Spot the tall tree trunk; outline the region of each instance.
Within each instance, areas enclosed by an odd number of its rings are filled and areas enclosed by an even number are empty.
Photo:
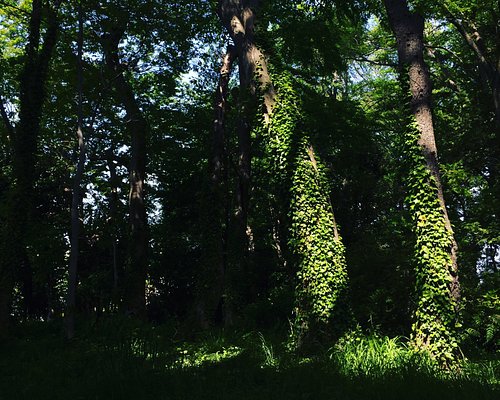
[[[205,207],[204,213],[206,220],[204,224],[207,230],[204,241],[205,253],[203,258],[208,267],[200,279],[196,309],[198,322],[202,328],[207,328],[210,324],[210,319],[214,317],[219,303],[223,302],[225,287],[225,276],[227,269],[228,222],[227,218],[229,205],[227,189],[228,173],[228,156],[226,150],[226,122],[228,87],[233,63],[236,55],[234,47],[229,45],[222,61],[217,89],[215,93],[213,137],[209,167],[210,179],[209,200]],[[206,289],[208,281],[213,283],[207,291]],[[209,267],[216,265],[215,272]]]
[[[66,335],[68,339],[73,339],[75,332],[76,294],[77,284],[77,275],[79,255],[80,221],[79,209],[81,194],[81,183],[83,175],[86,156],[85,147],[85,141],[83,131],[83,46],[84,33],[83,28],[84,16],[81,1],[79,1],[78,6],[77,72],[77,91],[78,95],[77,104],[77,128],[78,158],[76,171],[73,184],[71,211],[71,226],[70,243],[71,247],[69,265],[68,290],[67,294],[65,319],[66,327]]]
[[[384,0],[390,24],[396,38],[399,63],[403,80],[408,82],[411,95],[410,110],[416,124],[416,139],[420,155],[416,155],[425,165],[423,172],[419,172],[419,163],[414,164],[412,173],[414,177],[410,190],[413,200],[410,206],[413,211],[417,241],[417,254],[419,266],[417,270],[417,290],[418,302],[413,329],[414,342],[418,347],[428,350],[443,362],[447,362],[444,352],[455,340],[452,333],[457,303],[460,295],[458,281],[457,246],[445,204],[438,162],[431,107],[431,94],[432,88],[429,70],[424,60],[423,41],[424,18],[416,12],[410,12],[406,0]],[[440,293],[440,297],[426,292],[428,286],[434,286],[433,290],[440,291],[439,287],[445,286],[445,291]],[[407,154],[411,158],[415,155]],[[404,76],[404,70],[408,75]]]
[[[146,167],[146,143],[149,132],[148,124],[141,111],[130,84],[124,74],[124,67],[120,62],[118,50],[119,43],[124,33],[123,29],[112,29],[107,33],[104,41],[107,65],[112,74],[114,86],[120,100],[126,111],[127,127],[131,137],[131,152],[129,172],[130,189],[129,194],[130,239],[129,248],[129,259],[127,265],[125,281],[125,301],[128,314],[129,313],[144,319],[146,310],[145,297],[145,283],[148,260],[148,229],[147,216],[144,198]]]
[[[218,10],[219,17],[234,42],[238,59],[240,87],[241,91],[240,101],[241,105],[238,127],[238,141],[239,145],[238,158],[239,191],[237,197],[237,209],[236,216],[242,238],[247,237],[247,242],[245,247],[249,248],[249,235],[248,218],[251,177],[251,140],[250,136],[252,128],[251,124],[252,106],[256,101],[257,89],[263,95],[264,103],[264,118],[268,123],[275,101],[275,92],[269,75],[265,58],[262,52],[255,44],[254,33],[255,12],[259,2],[255,0],[242,0],[238,1],[220,0]],[[253,78],[257,78],[257,87]]]
[[[255,12],[258,6],[258,0],[219,0],[218,13],[220,20],[235,43],[236,50],[238,58],[240,82],[241,87],[249,91],[252,96],[256,96],[256,89],[260,90],[263,97],[263,105],[264,119],[268,122],[276,101],[276,94],[274,90],[268,70],[267,63],[264,55],[255,42],[254,34]],[[254,78],[256,79],[257,87],[255,87]],[[256,75],[257,68],[259,70]]]
[[[35,306],[33,298],[33,275],[27,251],[29,230],[33,215],[35,198],[34,187],[36,176],[36,156],[43,102],[45,98],[45,85],[53,49],[56,43],[58,29],[57,12],[61,1],[55,1],[52,6],[48,5],[47,25],[43,35],[43,43],[40,50],[43,0],[33,0],[29,23],[28,36],[24,64],[20,77],[20,90],[19,99],[20,103],[19,122],[13,133],[12,142],[12,169],[14,180],[9,197],[6,224],[6,240],[3,244],[4,249],[0,266],[0,274],[9,277],[2,281],[2,293],[0,304],[0,312],[4,312],[10,308],[10,301],[15,277],[19,277],[21,281],[25,316],[33,315]]]
[[[258,5],[258,1],[250,0],[219,0],[217,12],[222,23],[233,40],[238,61],[240,86],[239,105],[239,118],[237,127],[238,145],[238,162],[237,166],[238,182],[238,188],[236,192],[236,209],[231,229],[234,240],[230,250],[232,261],[227,281],[236,281],[248,266],[249,254],[253,248],[253,234],[248,222],[251,191],[251,121],[256,106],[257,91],[264,97],[264,119],[268,122],[275,100],[275,92],[267,68],[267,64],[263,54],[254,42],[254,29],[255,11]],[[230,300],[233,296],[229,295],[225,304],[226,311],[225,320],[226,324],[231,324],[232,314]],[[230,273],[234,275],[233,279],[229,277]]]

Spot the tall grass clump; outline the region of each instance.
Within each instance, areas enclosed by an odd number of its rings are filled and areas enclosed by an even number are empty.
[[[272,344],[265,339],[264,335],[260,332],[258,332],[259,342],[260,340],[260,346],[261,352],[263,356],[263,361],[260,368],[268,367],[273,368],[278,368],[280,361],[275,352]]]
[[[379,379],[390,376],[393,377],[398,376],[402,378],[409,373],[416,373],[434,375],[438,372],[435,364],[431,358],[424,353],[416,353],[407,346],[400,337],[391,338],[375,335],[366,336],[355,333],[350,333],[341,338],[328,352],[328,356],[340,373],[345,376],[354,377],[363,377],[375,379]]]

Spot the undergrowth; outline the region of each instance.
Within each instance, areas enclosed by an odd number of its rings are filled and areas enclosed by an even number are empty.
[[[126,321],[107,321],[94,328],[89,328],[79,338],[69,342],[62,338],[59,327],[23,326],[22,333],[18,337],[0,345],[0,399],[136,399],[340,399],[494,399],[500,397],[500,363],[498,359],[478,361],[462,361],[460,367],[448,372],[438,369],[430,358],[412,351],[404,339],[354,333],[348,334],[331,346],[319,347],[315,354],[299,355],[288,351],[286,346],[287,334],[281,331],[245,332],[214,330],[199,334],[191,334],[190,340],[180,340],[187,335],[172,326],[153,327]]]

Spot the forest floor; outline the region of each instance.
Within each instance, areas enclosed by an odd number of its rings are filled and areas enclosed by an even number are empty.
[[[274,331],[263,333],[255,331],[247,333],[212,331],[182,341],[178,330],[171,326],[153,327],[124,322],[109,321],[80,331],[77,339],[68,342],[61,335],[61,325],[40,323],[20,326],[14,338],[0,344],[0,400],[87,399],[97,400],[124,399],[186,400],[217,399],[261,399],[326,399],[337,400],[360,399],[460,399],[475,400],[500,398],[500,360],[488,359],[464,362],[459,372],[441,372],[423,358],[412,355],[401,340],[383,337],[351,335],[315,357],[296,356],[286,351],[283,336]]]

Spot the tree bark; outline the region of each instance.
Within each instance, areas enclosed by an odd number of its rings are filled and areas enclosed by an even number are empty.
[[[249,247],[250,230],[247,224],[250,199],[251,171],[251,125],[249,117],[251,110],[250,104],[256,100],[257,89],[263,95],[264,119],[268,123],[275,101],[276,95],[269,75],[266,61],[262,51],[255,45],[254,33],[255,11],[258,6],[258,0],[220,0],[218,8],[219,18],[234,42],[238,59],[240,86],[242,95],[238,128],[238,139],[239,143],[238,158],[239,191],[238,189],[236,218],[240,227],[238,229],[242,232],[241,236],[247,238],[247,243],[245,247]],[[259,87],[255,86],[255,77]]]
[[[127,127],[131,137],[131,152],[129,172],[130,189],[129,194],[130,240],[129,247],[130,251],[125,280],[125,294],[126,312],[144,319],[146,310],[145,297],[145,283],[148,260],[148,249],[149,245],[147,216],[144,198],[146,167],[146,143],[149,132],[149,126],[141,111],[130,84],[124,74],[124,67],[120,62],[118,51],[118,46],[125,29],[115,28],[105,34],[104,42],[107,66],[112,74],[112,78],[116,92],[126,111]]]
[[[256,46],[254,35],[255,12],[258,7],[259,0],[219,0],[218,13],[220,20],[235,43],[239,63],[240,81],[241,86],[250,90],[255,96],[255,86],[253,82],[255,77],[258,84],[258,88],[263,96],[264,110],[264,118],[268,121],[276,101],[276,94],[273,87],[268,70],[266,60],[261,50]],[[258,67],[258,74],[255,73]]]
[[[219,0],[217,12],[222,24],[226,29],[233,41],[238,62],[240,86],[239,105],[239,118],[237,126],[238,144],[238,162],[237,166],[238,182],[238,188],[236,192],[236,207],[232,229],[234,240],[234,246],[230,246],[233,250],[234,268],[247,269],[248,258],[253,248],[253,234],[248,222],[251,192],[251,120],[256,106],[262,107],[265,121],[269,121],[275,101],[275,92],[269,75],[265,58],[261,50],[256,46],[254,38],[254,31],[255,11],[258,6],[258,1],[252,0]],[[232,312],[228,301],[226,305],[226,322],[230,324]],[[256,104],[257,93],[263,96],[263,104]]]
[[[75,334],[76,291],[77,287],[77,275],[79,255],[80,221],[79,208],[81,196],[81,183],[83,176],[86,156],[85,141],[83,131],[83,45],[84,35],[83,28],[84,16],[81,1],[79,1],[78,6],[77,72],[77,91],[78,95],[77,104],[77,126],[78,160],[73,185],[71,212],[70,256],[69,265],[68,291],[67,295],[65,321],[66,325],[66,335],[68,339],[72,339]]]

